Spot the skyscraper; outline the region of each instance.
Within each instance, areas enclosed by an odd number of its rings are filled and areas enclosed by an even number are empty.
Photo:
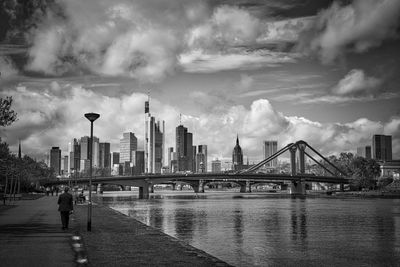
[[[162,125],[159,120],[156,124],[155,117],[151,116],[150,110],[149,101],[145,101],[145,143],[144,145],[145,149],[144,153],[145,157],[145,173],[161,173],[161,169],[163,165],[164,149],[164,141],[165,123],[166,122],[162,121]]]
[[[263,144],[263,155],[264,159],[268,158],[269,157],[277,152],[277,141],[264,141]],[[278,160],[277,157],[276,158],[271,161],[270,161],[264,165],[268,168],[273,168],[277,167]]]
[[[167,154],[168,166],[171,173],[172,171],[172,167],[171,163],[172,157],[172,153],[174,152],[174,148],[173,147],[169,147],[168,150]]]
[[[131,162],[132,160],[132,151],[138,150],[137,149],[137,139],[134,134],[135,133],[129,132],[125,133],[123,133],[123,137],[120,141],[120,163],[124,164],[126,162]]]
[[[179,125],[176,129],[176,147],[177,159],[178,171],[193,171],[192,167],[193,163],[193,146],[192,142],[193,138],[192,133],[188,132],[187,128],[182,125]]]
[[[100,151],[99,142],[99,138],[93,136],[93,143],[92,141],[93,150],[92,167],[100,167],[100,160],[99,162],[100,156]]]
[[[102,168],[108,168],[111,166],[110,161],[110,143],[104,142],[106,143],[100,143],[99,146],[99,167]]]
[[[80,168],[80,160],[81,148],[79,140],[78,140],[75,138],[68,143],[68,154],[69,158],[67,170],[69,172],[70,172],[81,169]]]
[[[237,135],[237,137],[236,144],[233,150],[232,157],[232,163],[233,167],[232,169],[236,171],[239,170],[241,170],[243,167],[243,157],[242,150],[239,144],[239,140]]]
[[[207,153],[207,145],[198,145],[198,153],[196,154],[200,154],[204,155],[203,158],[202,163],[203,161],[203,172],[207,172],[208,171],[208,167],[207,160],[208,162]],[[196,170],[198,169],[199,165],[197,164],[200,164],[196,162]]]
[[[111,159],[111,166],[115,166],[113,165],[118,164],[120,163],[120,153],[118,152],[112,152]]]
[[[62,164],[62,168],[63,174],[67,174],[68,172],[68,157],[66,154],[63,158]]]
[[[391,136],[381,135],[373,135],[372,144],[372,158],[376,160],[383,161],[391,161],[392,159],[392,138]]]
[[[89,159],[89,145],[90,137],[86,136],[82,137],[81,136],[80,143],[80,158],[81,160],[85,160]]]
[[[56,175],[60,175],[61,173],[61,150],[58,148],[60,147],[52,147],[50,151],[50,168],[53,168],[54,172]]]
[[[145,166],[144,157],[144,151],[133,151],[132,154],[133,172],[134,175],[139,175],[143,173],[144,173]]]

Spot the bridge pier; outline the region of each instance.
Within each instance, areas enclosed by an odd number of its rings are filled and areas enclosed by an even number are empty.
[[[149,186],[150,185],[146,184],[142,186],[139,186],[139,199],[148,199],[150,194],[149,193]]]
[[[251,190],[251,182],[250,181],[246,181],[246,185],[247,191],[249,193],[253,192]]]
[[[172,183],[172,190],[175,191],[177,186],[176,183]]]
[[[97,184],[97,188],[96,191],[98,194],[102,194],[103,193],[103,189],[102,184],[98,183],[100,184]]]
[[[240,186],[240,193],[251,193],[251,183],[252,182],[248,181],[243,182],[245,181],[241,182],[237,182]]]
[[[290,195],[297,196],[305,196],[306,194],[305,182],[300,180],[301,181],[293,181],[290,186],[289,191]]]
[[[204,181],[202,180],[197,181],[199,182],[194,181],[189,183],[193,189],[195,193],[204,193]]]

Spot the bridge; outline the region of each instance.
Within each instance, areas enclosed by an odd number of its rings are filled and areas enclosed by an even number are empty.
[[[306,183],[313,182],[336,184],[340,184],[342,190],[345,184],[349,184],[350,180],[345,173],[305,142],[301,140],[295,143],[291,143],[278,151],[269,157],[247,169],[236,172],[218,173],[184,173],[162,174],[149,174],[130,176],[92,177],[92,184],[99,186],[106,184],[111,184],[125,186],[132,186],[139,187],[139,198],[148,198],[154,184],[163,184],[168,183],[173,184],[178,182],[182,182],[190,185],[196,193],[204,192],[204,187],[207,183],[219,181],[230,182],[236,183],[240,185],[240,192],[251,192],[251,185],[258,183],[278,183],[289,182],[290,186],[289,191],[292,195],[306,195]],[[290,162],[291,170],[290,174],[281,174],[261,173],[257,171],[266,164],[287,151],[290,151]],[[324,169],[329,175],[321,176],[310,174],[305,172],[305,156],[307,156]],[[307,147],[334,169],[339,176],[332,171],[305,151]],[[45,186],[52,185],[66,184],[72,181],[68,178],[67,180],[47,181],[43,183]],[[75,183],[82,184],[89,184],[89,178],[78,178]],[[297,169],[297,152],[299,153],[298,158],[299,162]]]

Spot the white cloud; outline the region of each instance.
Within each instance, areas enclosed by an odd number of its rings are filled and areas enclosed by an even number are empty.
[[[374,77],[367,77],[362,70],[357,69],[353,69],[341,80],[339,82],[337,86],[335,86],[332,90],[335,94],[342,95],[352,95],[365,93],[369,94],[373,92],[382,82],[378,79]]]
[[[319,54],[323,62],[327,63],[331,62],[348,50],[354,51],[359,53],[364,52],[373,47],[379,46],[384,40],[397,37],[396,30],[399,24],[400,10],[400,1],[396,0],[382,0],[378,1],[372,0],[355,0],[348,5],[342,6],[335,2],[327,9],[320,12],[317,16],[314,23],[313,29],[304,31],[301,37],[300,47],[304,49],[309,49]]]
[[[301,19],[275,23],[267,23],[254,16],[246,9],[225,5],[213,7],[207,3],[172,1],[137,1],[119,0],[114,1],[96,0],[80,1],[76,0],[60,1],[62,16],[48,9],[46,16],[31,33],[32,45],[29,49],[29,63],[25,69],[51,75],[62,75],[66,73],[80,74],[89,72],[101,75],[132,77],[144,82],[156,82],[180,68],[188,72],[209,72],[236,69],[252,69],[295,61],[296,55],[269,51],[265,49],[259,51],[257,47],[267,42],[283,42],[292,41],[305,23]],[[291,33],[285,34],[285,30]]]
[[[13,96],[16,111],[19,115],[19,120],[9,127],[5,128],[2,134],[12,148],[17,146],[18,139],[22,140],[25,154],[44,153],[53,146],[60,146],[65,152],[70,138],[77,138],[89,134],[89,123],[84,117],[84,113],[91,112],[98,112],[101,116],[95,123],[94,133],[103,142],[111,142],[113,151],[117,151],[120,137],[123,131],[133,131],[139,139],[139,148],[143,149],[143,108],[147,95],[139,93],[133,93],[120,97],[105,96],[77,85],[65,85],[54,82],[50,82],[36,89],[20,87],[14,90],[5,90],[0,94]],[[399,156],[398,146],[400,138],[397,134],[400,123],[398,117],[386,123],[372,121],[364,118],[348,123],[321,123],[300,117],[288,116],[276,111],[269,101],[265,99],[260,99],[253,102],[249,108],[239,105],[234,105],[222,107],[213,107],[196,115],[187,113],[182,115],[182,122],[194,136],[194,144],[207,144],[209,148],[209,158],[230,158],[238,133],[245,156],[255,160],[261,160],[263,140],[278,140],[279,147],[301,139],[318,149],[322,154],[327,155],[344,151],[353,151],[359,145],[370,141],[373,134],[385,132],[393,135],[394,155]],[[175,146],[175,128],[178,124],[180,110],[152,97],[150,105],[151,112],[157,119],[165,120],[167,133],[166,138],[166,147]],[[59,94],[65,91],[69,93]]]
[[[189,53],[181,54],[179,61],[185,72],[209,73],[213,72],[238,69],[245,70],[251,70],[266,66],[271,67],[277,67],[284,63],[294,63],[299,55],[278,52],[274,52],[267,50],[244,51],[222,54],[205,54],[203,51],[197,50]]]

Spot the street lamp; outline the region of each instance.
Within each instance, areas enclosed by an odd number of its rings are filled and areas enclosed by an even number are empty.
[[[87,231],[91,231],[91,227],[92,207],[91,195],[92,179],[92,167],[93,143],[93,122],[100,117],[100,115],[96,113],[87,113],[84,115],[91,123],[91,130],[89,146],[90,146],[89,152],[90,154],[90,168],[89,187],[89,195],[88,212]]]

